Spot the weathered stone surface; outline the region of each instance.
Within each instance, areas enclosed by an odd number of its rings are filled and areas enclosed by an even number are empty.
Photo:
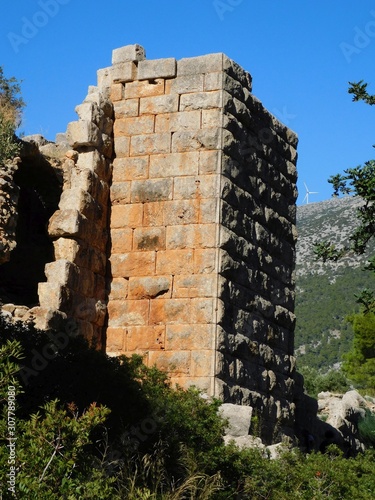
[[[249,434],[251,424],[251,420],[253,409],[249,406],[240,406],[229,403],[223,403],[219,408],[219,413],[223,418],[228,420],[228,425],[226,429],[226,434],[234,437],[245,436]]]
[[[162,96],[148,97],[144,97],[140,99],[140,114],[151,114],[172,113],[178,111],[179,97],[178,95],[160,95]]]
[[[222,108],[222,92],[218,90],[218,91],[185,94],[181,96],[179,110],[182,111],[186,111],[216,108]]]
[[[145,50],[142,46],[137,44],[132,44],[134,45],[129,45],[112,50],[112,63],[113,65],[124,62],[129,61],[141,61],[145,59],[146,55]]]
[[[177,76],[186,75],[192,75],[202,73],[221,72],[223,68],[223,60],[224,54],[220,53],[215,53],[202,56],[187,58],[182,59],[177,62]]]
[[[170,78],[175,77],[176,73],[176,60],[173,58],[165,58],[167,59],[146,60],[140,61],[138,65],[138,80],[147,80],[159,78]]]
[[[71,147],[76,148],[84,146],[89,146],[98,147],[101,143],[101,136],[99,128],[92,122],[80,120],[81,121],[72,122],[68,124],[67,133],[67,138]]]
[[[112,81],[116,83],[131,82],[136,78],[137,72],[137,67],[135,63],[131,61],[124,61],[126,62],[121,62],[113,65],[111,76],[112,76]]]
[[[161,78],[156,79],[149,82],[148,80],[144,81],[136,81],[125,84],[125,105],[129,100],[137,98],[137,115],[139,110],[139,98],[150,97],[155,96],[159,96],[164,94],[165,86],[165,80]]]

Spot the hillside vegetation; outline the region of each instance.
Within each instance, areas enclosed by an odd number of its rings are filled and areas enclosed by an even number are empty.
[[[327,201],[300,206],[297,210],[297,227],[298,233],[296,271],[296,316],[295,349],[299,367],[305,365],[326,371],[342,362],[342,355],[348,352],[352,346],[353,330],[346,318],[352,313],[360,310],[359,306],[355,301],[355,296],[364,288],[373,288],[374,279],[372,274],[362,271],[373,250],[373,244],[363,256],[351,253],[336,262],[331,261],[324,263],[320,260],[316,260],[314,254],[314,244],[327,238],[341,248],[349,245],[349,238],[357,224],[356,209],[362,203],[359,198],[345,197],[340,199],[336,198]]]

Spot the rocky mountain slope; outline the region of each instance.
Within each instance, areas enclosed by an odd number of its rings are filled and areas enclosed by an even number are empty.
[[[337,367],[341,361],[342,355],[350,349],[352,338],[352,328],[346,320],[347,315],[360,308],[356,303],[354,295],[364,288],[373,286],[374,280],[371,273],[362,271],[374,248],[370,248],[366,254],[359,256],[350,252],[337,262],[324,263],[315,259],[313,250],[315,242],[328,240],[340,247],[350,246],[349,238],[357,224],[356,210],[363,202],[357,197],[343,197],[297,207],[297,226],[298,232],[296,274],[296,309],[297,321],[295,339],[296,354],[299,366],[306,365],[321,369],[325,371],[332,367]]]

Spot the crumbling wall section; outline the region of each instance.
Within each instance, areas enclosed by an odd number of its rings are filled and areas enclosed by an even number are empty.
[[[0,171],[0,246],[0,265],[9,261],[11,251],[16,247],[16,234],[15,234],[17,222],[17,207],[19,195],[19,188],[15,183],[13,179],[17,167],[17,163],[9,163],[9,164],[1,166]]]
[[[45,272],[48,281],[39,285],[40,308],[47,312],[44,327],[48,327],[51,316],[48,311],[58,315],[76,320],[79,332],[94,345],[101,347],[103,343],[107,293],[106,285],[109,203],[109,185],[111,174],[113,147],[112,133],[113,127],[113,108],[108,99],[95,87],[90,87],[89,92],[83,103],[75,108],[80,120],[68,124],[67,139],[72,149],[64,166],[65,174],[64,188],[59,205],[59,210],[54,213],[49,222],[49,235],[54,241],[55,260],[46,265]]]

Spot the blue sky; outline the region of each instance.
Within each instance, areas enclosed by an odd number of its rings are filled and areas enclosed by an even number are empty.
[[[331,195],[331,186],[326,182],[329,176],[375,157],[374,109],[362,103],[352,103],[347,90],[349,81],[366,80],[369,84],[369,90],[375,94],[375,3],[370,0],[218,0],[154,0],[110,0],[106,2],[91,0],[4,0],[0,24],[0,61],[6,76],[13,76],[22,81],[22,93],[27,104],[21,129],[25,134],[40,133],[53,141],[56,133],[65,131],[67,123],[77,119],[73,108],[85,98],[88,86],[96,84],[96,70],[110,65],[112,49],[139,42],[146,50],[148,59],[168,57],[181,58],[222,51],[243,66],[253,76],[253,92],[269,110],[299,135],[298,161],[300,204],[305,194],[304,181],[310,190],[320,192],[310,197],[310,202],[328,199]]]

